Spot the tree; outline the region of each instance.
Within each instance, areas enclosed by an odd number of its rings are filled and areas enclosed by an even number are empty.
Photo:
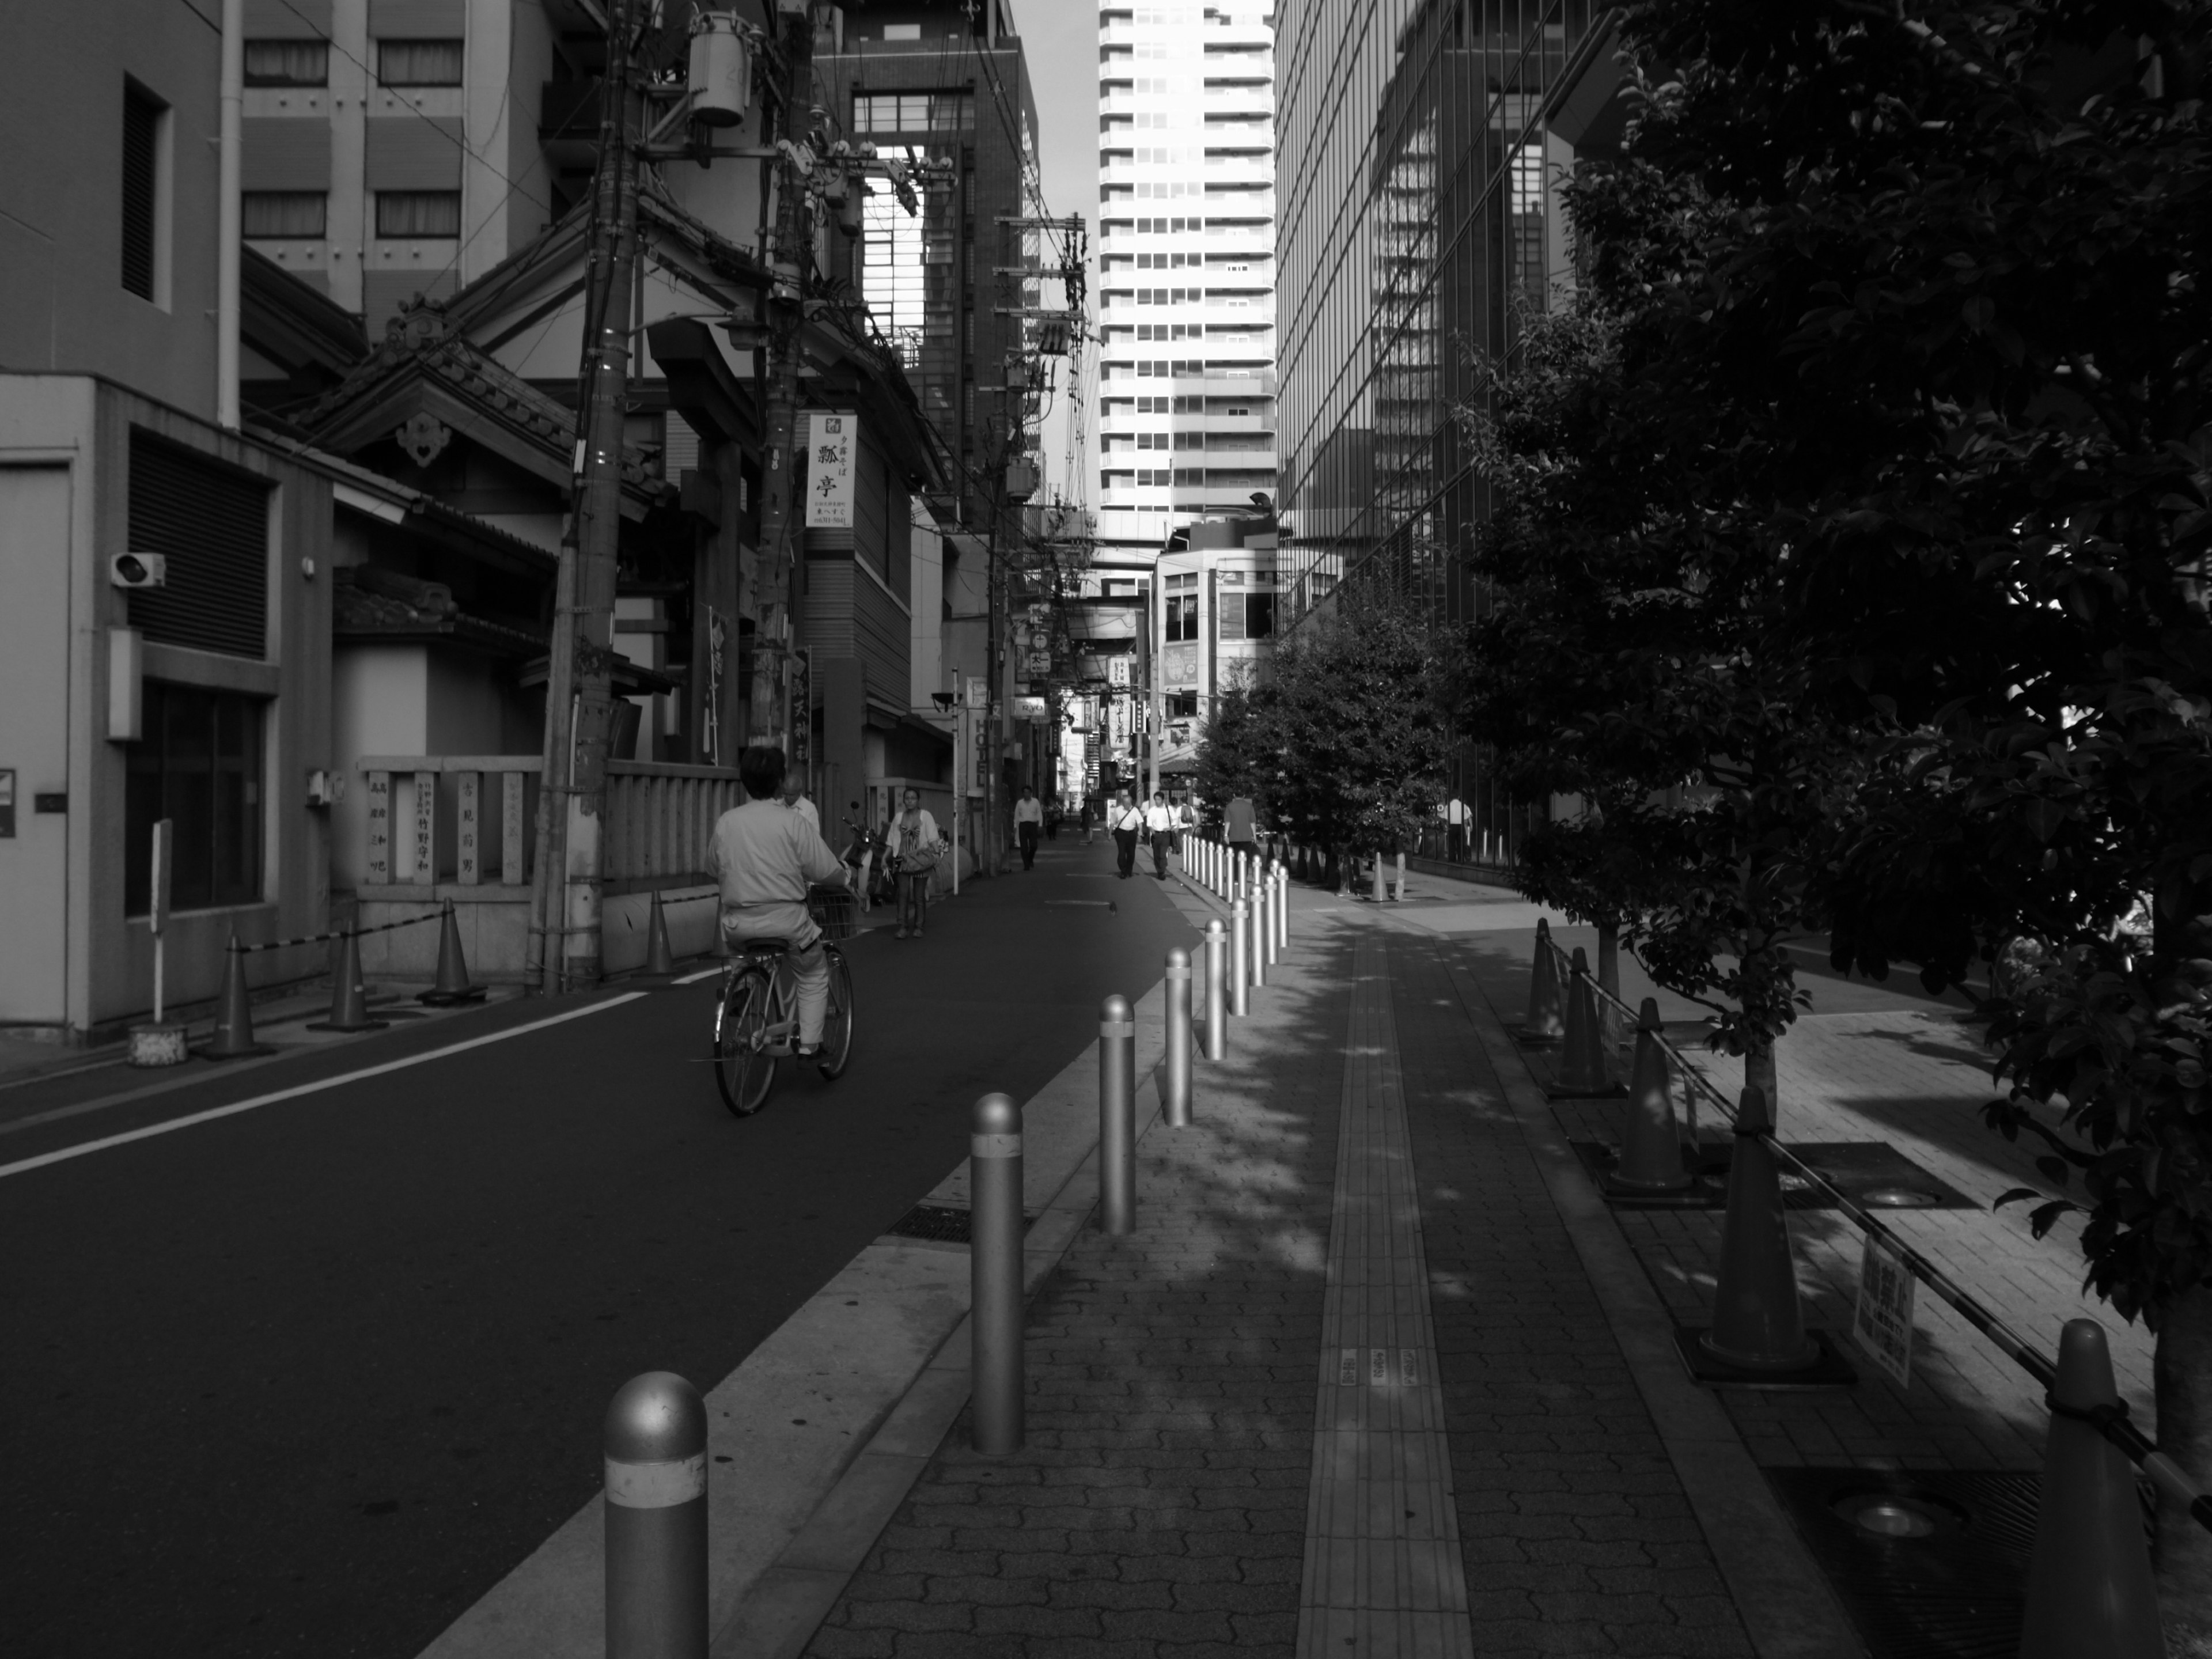
[[[1249,779],[1250,791],[1297,840],[1326,848],[1334,860],[1349,850],[1386,851],[1415,839],[1440,802],[1448,750],[1437,696],[1452,667],[1451,646],[1411,606],[1374,602],[1313,618],[1278,641],[1261,688],[1236,687],[1218,702],[1200,750],[1200,778],[1211,799],[1216,788]]]
[[[1915,0],[1907,6],[1652,0],[1627,10],[1622,38],[1636,63],[1670,67],[1643,84],[1626,155],[1577,180],[1577,227],[1595,232],[1593,268],[1645,279],[1624,309],[1613,432],[1654,439],[1666,483],[1692,480],[1702,502],[1754,511],[1773,578],[1753,647],[1768,663],[1794,662],[1804,709],[1851,739],[1850,768],[1812,793],[1831,810],[1795,851],[1808,896],[1832,913],[1836,960],[1878,975],[1906,959],[1939,988],[2022,930],[2046,942],[2048,966],[1991,1025],[2010,1096],[1989,1110],[2000,1131],[2039,1137],[2054,1185],[2081,1176],[2089,1283],[2156,1331],[2159,1442],[2202,1482],[2212,1479],[2212,1145],[2203,1052],[2212,990],[2212,640],[2204,570],[2212,528],[2212,348],[2205,340],[2212,187],[2203,99],[2212,9],[2200,0]],[[2158,1547],[2169,1630],[2212,1641],[2212,1543],[2169,1509]],[[1656,201],[1675,204],[1674,241],[1651,229]],[[2063,1128],[2045,1130],[2027,1109],[2063,1103]],[[1662,410],[1686,411],[1698,432],[1656,424]],[[2063,1197],[2038,1207],[2039,1231],[2069,1207]],[[2147,896],[2148,930],[2123,924]]]
[[[1260,811],[1272,810],[1271,787],[1279,770],[1279,748],[1271,721],[1273,691],[1248,673],[1231,672],[1214,695],[1194,757],[1193,787],[1209,824],[1218,823],[1225,802],[1240,796],[1253,799]]]

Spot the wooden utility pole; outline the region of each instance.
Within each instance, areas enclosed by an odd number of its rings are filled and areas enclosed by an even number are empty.
[[[807,156],[811,113],[813,25],[811,7],[782,16],[781,159],[775,164],[778,181],[771,289],[767,311],[769,363],[765,417],[769,453],[763,492],[753,673],[747,726],[750,742],[788,746],[785,700],[793,647],[793,542],[796,467],[794,452],[804,314],[802,279],[811,263],[808,181],[799,159]],[[811,711],[799,711],[792,718],[810,719]]]
[[[602,812],[611,729],[612,616],[615,604],[622,486],[622,458],[636,250],[636,161],[629,146],[630,53],[635,0],[609,0],[607,50],[579,374],[578,442],[570,519],[562,539],[549,665],[533,902],[532,988],[556,993],[594,988],[601,975]]]

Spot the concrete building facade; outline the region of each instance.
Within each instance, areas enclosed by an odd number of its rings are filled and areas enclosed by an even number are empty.
[[[1276,488],[1274,44],[1270,9],[1258,0],[1191,0],[1140,5],[1110,0],[1100,6],[1099,363],[1097,396],[1099,563],[1147,568],[1173,525],[1195,514],[1238,511]]]
[[[329,482],[276,447],[218,428],[216,340],[217,151],[220,37],[197,9],[153,0],[118,0],[88,11],[31,10],[16,16],[0,66],[0,123],[10,164],[0,183],[0,1029],[78,1039],[142,1015],[152,1001],[151,846],[156,821],[174,826],[167,994],[172,1006],[212,997],[222,981],[228,939],[295,936],[320,927],[327,910],[328,821],[318,782],[329,775]],[[255,958],[257,978],[297,976],[319,957],[276,951]]]

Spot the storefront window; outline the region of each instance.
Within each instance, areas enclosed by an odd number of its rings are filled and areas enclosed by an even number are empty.
[[[144,915],[149,908],[152,825],[165,816],[173,821],[172,905],[178,910],[252,902],[262,897],[262,702],[240,695],[149,681],[144,685],[143,739],[129,746],[126,775],[125,903],[126,915]]]

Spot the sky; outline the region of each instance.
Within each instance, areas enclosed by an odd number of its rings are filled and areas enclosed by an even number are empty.
[[[1038,118],[1040,170],[1046,202],[1054,216],[1081,215],[1095,240],[1097,207],[1097,12],[1096,0],[1010,0],[1022,39]],[[1066,475],[1065,365],[1060,369],[1061,391],[1043,425],[1042,450],[1045,491],[1086,500],[1093,492],[1086,482],[1071,489]],[[1095,385],[1085,386],[1085,413],[1095,412]],[[1095,466],[1095,446],[1085,453],[1084,470]],[[1095,318],[1096,258],[1091,260],[1093,306]],[[1095,376],[1095,346],[1089,368]]]

